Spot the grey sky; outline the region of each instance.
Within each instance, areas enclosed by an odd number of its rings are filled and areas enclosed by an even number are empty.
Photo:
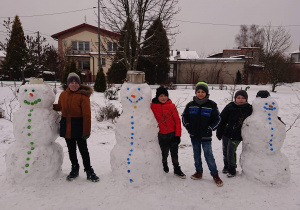
[[[180,13],[175,17],[176,22],[179,26],[178,30],[182,32],[176,36],[176,41],[171,49],[185,50],[186,49],[197,51],[200,56],[204,56],[227,49],[235,47],[234,38],[239,31],[239,25],[244,24],[250,25],[255,24],[262,26],[266,25],[270,23],[274,26],[298,25],[285,28],[290,32],[293,43],[289,51],[299,50],[300,40],[300,27],[299,16],[300,0],[202,0],[180,0],[178,5],[181,9]],[[1,0],[0,15],[0,41],[4,41],[5,35],[4,36],[5,29],[2,25],[4,17],[14,17],[17,13],[20,17],[25,34],[32,34],[38,31],[52,44],[57,48],[57,42],[50,37],[51,35],[82,23],[86,20],[87,23],[92,25],[97,26],[97,16],[94,14],[98,9],[92,9],[76,12],[61,14],[30,17],[21,17],[24,16],[39,15],[64,12],[87,9],[97,6],[97,0],[5,0]],[[191,22],[200,22],[198,23],[189,23]]]

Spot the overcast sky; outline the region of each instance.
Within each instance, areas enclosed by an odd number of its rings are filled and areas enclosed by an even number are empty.
[[[300,40],[300,27],[299,16],[300,0],[179,0],[180,13],[175,17],[180,33],[176,37],[176,41],[171,48],[172,49],[197,51],[200,56],[206,56],[213,53],[220,52],[224,49],[230,49],[235,47],[234,38],[240,29],[239,25],[244,24],[248,25],[255,24],[264,26],[270,23],[274,26],[289,26],[285,28],[290,32],[293,43],[289,51],[299,50]],[[89,9],[87,8],[97,7],[97,0],[1,0],[0,13],[0,41],[4,41],[6,29],[1,24],[9,17],[13,17],[17,14],[19,15],[25,34],[33,34],[38,31],[52,44],[57,48],[57,42],[52,39],[51,35],[85,22],[92,25],[97,26],[97,16],[96,18],[97,9]],[[54,13],[62,13],[64,14],[46,15]],[[33,15],[40,15],[42,16],[26,17]],[[83,11],[71,12],[77,10]]]

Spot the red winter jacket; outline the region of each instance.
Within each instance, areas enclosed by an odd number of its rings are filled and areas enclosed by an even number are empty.
[[[151,104],[151,108],[158,123],[159,127],[159,133],[163,134],[167,134],[175,131],[175,136],[181,136],[181,120],[180,120],[178,112],[175,106],[170,99],[165,103],[163,104],[159,102],[156,98],[154,98]]]

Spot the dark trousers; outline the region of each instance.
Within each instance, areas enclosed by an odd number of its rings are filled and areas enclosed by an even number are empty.
[[[72,165],[79,165],[77,157],[76,145],[78,145],[79,150],[82,157],[84,167],[85,171],[89,170],[91,167],[90,163],[90,159],[89,152],[87,146],[87,141],[83,139],[79,138],[81,139],[65,139],[67,144],[69,155],[70,160]]]
[[[180,142],[176,142],[174,138],[175,137],[175,133],[173,131],[172,133],[166,134],[158,134],[158,138],[160,147],[162,152],[162,161],[163,165],[167,165],[167,160],[170,150],[173,165],[175,169],[179,167],[178,156],[178,146]]]
[[[236,160],[236,152],[237,148],[241,141],[235,141],[225,136],[223,136],[222,139],[223,158],[224,164],[224,168],[227,168],[229,173],[235,175],[236,173],[236,169],[237,165]]]

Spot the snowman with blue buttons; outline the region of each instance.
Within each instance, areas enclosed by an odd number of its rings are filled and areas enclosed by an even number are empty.
[[[121,183],[136,186],[158,182],[162,180],[164,176],[162,168],[161,153],[157,138],[158,131],[157,122],[150,108],[150,104],[152,97],[152,92],[148,84],[136,84],[125,82],[120,90],[121,102],[123,111],[119,119],[117,120],[115,132],[116,138],[116,143],[111,152],[111,161],[112,173],[116,181],[120,181]]]
[[[13,132],[16,140],[6,153],[6,176],[8,181],[12,183],[36,183],[38,182],[56,178],[60,173],[63,160],[63,149],[59,144],[55,142],[59,134],[59,116],[57,112],[53,110],[53,103],[55,100],[55,95],[51,87],[44,83],[42,79],[31,79],[29,84],[22,85],[19,89],[18,96],[18,100],[20,104],[20,108],[14,113],[13,124]]]
[[[248,179],[268,185],[286,185],[290,180],[290,175],[289,162],[286,156],[281,151],[286,135],[285,124],[277,117],[279,109],[278,104],[274,98],[270,96],[269,91],[259,91],[255,99],[252,104],[253,108],[253,113],[244,121],[242,129],[243,144],[240,161],[243,173]]]

